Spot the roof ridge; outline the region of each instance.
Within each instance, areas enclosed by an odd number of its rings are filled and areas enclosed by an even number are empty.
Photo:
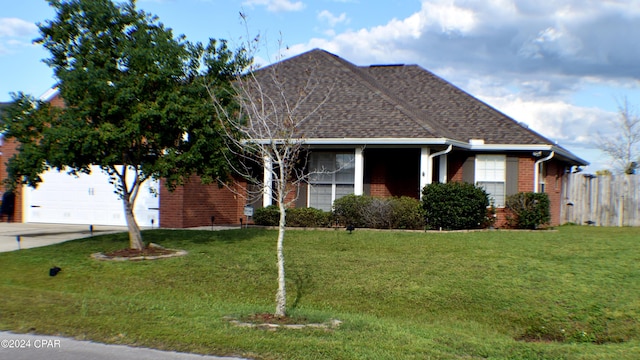
[[[434,128],[430,126],[432,124],[426,124],[418,119],[415,109],[408,104],[384,89],[379,82],[362,70],[362,68],[338,56],[323,50],[324,54],[331,55],[331,60],[342,65],[353,74],[361,79],[368,88],[379,94],[400,111],[406,115],[415,123],[427,131],[435,135],[438,135]],[[441,131],[445,135],[449,135],[447,131],[442,131],[442,129],[436,129]]]
[[[544,141],[551,145],[558,146],[557,143],[548,138],[536,131],[531,129],[527,126],[523,126],[521,122],[520,122],[489,104],[479,99],[475,96],[456,85],[448,81],[434,73],[429,70],[423,68],[419,66],[423,71],[428,73],[441,83],[452,88],[455,91],[467,96],[475,101],[479,106],[483,107],[492,112],[504,118],[505,120],[510,121],[516,125],[529,132],[533,135]]]
[[[383,86],[381,86],[381,90],[390,97],[406,108],[414,118],[414,120],[422,126],[437,129],[445,137],[450,139],[461,140],[447,128],[441,125],[437,122],[432,122],[428,120],[428,117],[424,110],[415,107],[390,92]],[[421,71],[425,71],[431,75],[435,75],[416,64],[405,64],[403,65],[395,65],[396,67],[406,69],[412,67],[418,68]],[[372,66],[363,66],[358,68],[359,71],[366,74],[365,76],[373,81],[377,84],[381,84],[370,75],[362,70],[368,68],[372,68]],[[392,66],[373,66],[380,68],[387,68]],[[438,79],[447,83],[446,81],[438,77]]]
[[[423,110],[415,107],[408,103],[404,100],[390,92],[377,80],[370,75],[365,71],[363,69],[375,67],[380,68],[396,67],[401,68],[416,67],[422,70],[425,70],[417,65],[409,64],[401,64],[403,65],[375,66],[357,66],[358,72],[368,81],[376,85],[381,92],[394,101],[397,105],[401,107],[401,110],[412,118],[412,120],[424,128],[435,134],[438,132],[444,137],[451,139],[457,139],[455,135],[445,127],[441,126],[439,123],[435,123],[428,121],[428,117]]]

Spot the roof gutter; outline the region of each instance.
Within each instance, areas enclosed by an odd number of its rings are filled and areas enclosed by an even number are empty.
[[[554,157],[555,153],[553,150],[547,157],[540,159],[535,162],[534,169],[534,187],[533,192],[538,194],[539,190],[539,180],[540,164],[549,160]]]
[[[393,145],[416,146],[443,145],[452,145],[457,148],[474,151],[492,151],[496,152],[505,151],[550,151],[576,165],[588,165],[589,163],[566,150],[558,146],[547,144],[473,144],[466,142],[445,138],[304,138],[299,140],[306,145],[315,146],[347,147],[350,146],[386,146]],[[255,139],[250,141],[260,144],[282,143],[285,141],[272,139]]]
[[[453,146],[451,143],[448,148],[442,151],[432,154],[429,155],[429,158],[430,160],[438,156],[444,155],[452,151]]]

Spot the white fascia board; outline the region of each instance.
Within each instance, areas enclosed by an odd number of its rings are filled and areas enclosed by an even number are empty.
[[[582,165],[588,165],[589,163],[566,150],[555,145],[541,144],[489,144],[473,145],[467,144],[463,147],[473,151],[545,151],[554,152],[560,156]]]
[[[59,91],[58,87],[54,87],[46,91],[45,93],[40,96],[39,100],[45,102],[47,102],[51,100],[57,95],[58,95]]]
[[[306,145],[388,145],[441,145],[450,144],[451,140],[444,138],[306,138],[299,140]],[[261,139],[251,141],[260,144],[281,143],[285,142],[283,140]],[[455,142],[456,144],[465,144],[461,142]]]
[[[299,140],[304,144],[310,146],[343,146],[384,145],[412,145],[417,146],[440,145],[453,145],[454,147],[472,151],[497,151],[501,152],[514,151],[553,151],[560,156],[582,165],[588,165],[588,162],[557,146],[546,144],[472,144],[465,142],[444,138],[308,138]],[[257,139],[251,141],[260,144],[282,143],[283,141],[268,139]]]
[[[478,145],[465,144],[465,148],[470,150],[477,151],[548,151],[552,150],[553,146],[549,145],[541,144],[524,144],[520,145],[516,144],[476,144]]]

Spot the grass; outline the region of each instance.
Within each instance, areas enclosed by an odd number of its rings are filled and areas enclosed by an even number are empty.
[[[569,227],[543,232],[507,232],[431,233],[368,231],[288,231],[285,240],[290,315],[315,323],[337,318],[344,323],[335,330],[310,329],[269,331],[235,326],[222,318],[229,316],[240,318],[256,313],[273,312],[276,286],[275,248],[276,232],[257,229],[216,232],[185,230],[155,230],[144,232],[145,241],[190,251],[185,257],[143,262],[101,262],[88,258],[91,252],[116,250],[127,245],[126,234],[98,236],[47,247],[0,254],[0,330],[57,334],[96,341],[219,355],[235,355],[259,359],[633,359],[640,351],[640,231],[636,228]],[[48,277],[48,269],[55,264],[63,269],[57,277]]]

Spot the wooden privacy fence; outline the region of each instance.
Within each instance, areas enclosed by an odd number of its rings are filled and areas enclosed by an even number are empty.
[[[597,176],[589,174],[573,173],[567,174],[563,185],[561,212],[561,223],[567,223],[586,224],[600,226],[640,226],[640,175],[601,175]]]

